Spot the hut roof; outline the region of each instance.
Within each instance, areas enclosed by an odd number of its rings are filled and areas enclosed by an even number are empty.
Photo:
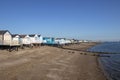
[[[19,34],[20,38],[24,38],[28,35],[20,35]]]
[[[65,40],[67,38],[56,38],[56,40],[59,40],[64,39]]]
[[[15,37],[19,34],[12,34],[12,37]]]
[[[55,37],[42,37],[45,38],[49,38],[50,39]]]
[[[0,34],[3,35],[7,32],[9,32],[11,34],[8,30],[0,30]]]
[[[38,35],[39,38],[41,35]]]
[[[35,34],[31,34],[28,36],[33,37],[35,36]]]
[[[28,36],[32,37],[35,37],[36,34],[31,34]],[[38,35],[39,38],[41,35]]]

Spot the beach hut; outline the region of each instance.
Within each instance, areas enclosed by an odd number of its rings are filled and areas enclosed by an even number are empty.
[[[12,40],[12,36],[10,32],[7,30],[0,30],[0,45],[11,45]]]
[[[65,44],[71,44],[72,43],[71,39],[66,39],[65,42]]]
[[[66,38],[56,38],[55,41],[55,43],[62,45],[65,45],[66,43]]]
[[[30,39],[30,43],[34,45],[35,46],[36,46],[39,45],[37,46],[41,45],[42,41],[42,36],[40,35],[35,34],[31,34],[30,36],[29,34]]]
[[[43,37],[43,44],[50,45],[54,45],[55,43],[55,38],[51,37]]]
[[[18,51],[18,47],[21,45],[17,44],[19,43],[14,40],[13,39],[12,34],[7,30],[0,30],[0,48],[3,49],[8,49],[11,53],[11,49],[12,51],[14,49]]]
[[[20,44],[20,36],[17,34],[12,34],[12,41],[16,43],[16,44]]]
[[[20,43],[25,46],[29,46],[31,43],[30,36],[28,35],[19,35],[20,37]]]

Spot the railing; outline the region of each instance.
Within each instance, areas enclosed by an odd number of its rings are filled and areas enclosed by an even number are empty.
[[[42,41],[36,40],[34,41],[30,41],[30,43],[42,43]]]
[[[0,44],[3,45],[10,45],[11,41],[10,40],[6,40],[2,41],[1,39]]]
[[[19,41],[15,40],[11,41],[11,44],[9,45],[20,45]]]
[[[0,40],[0,45],[16,45],[25,44],[23,43],[28,44],[37,43],[38,44],[43,42],[38,40],[34,41],[27,41],[21,42],[17,40],[3,40],[5,41]]]
[[[0,40],[0,45],[20,45],[19,42],[20,41],[14,40],[3,40],[5,41]]]

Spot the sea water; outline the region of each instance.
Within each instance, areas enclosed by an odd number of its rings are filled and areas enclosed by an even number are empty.
[[[98,52],[111,53],[109,54],[100,54],[103,56],[111,56],[109,57],[100,57],[99,60],[101,64],[101,67],[102,65],[104,72],[105,70],[105,73],[110,80],[120,80],[120,42],[107,42],[100,44],[93,47],[88,50],[94,52]]]

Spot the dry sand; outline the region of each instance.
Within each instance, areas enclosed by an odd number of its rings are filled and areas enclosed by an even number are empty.
[[[16,51],[10,52],[4,50],[0,50],[0,80],[106,80],[106,79],[103,74],[98,65],[97,61],[97,57],[93,56],[80,54],[81,53],[85,53],[82,51],[77,51],[73,49],[84,50],[96,44],[94,43],[81,43],[83,44],[75,45],[71,45],[64,48],[68,48],[69,49],[64,49],[52,47],[45,46],[40,48],[35,48],[31,49],[21,50],[17,52]],[[69,50],[72,49],[74,50]]]

